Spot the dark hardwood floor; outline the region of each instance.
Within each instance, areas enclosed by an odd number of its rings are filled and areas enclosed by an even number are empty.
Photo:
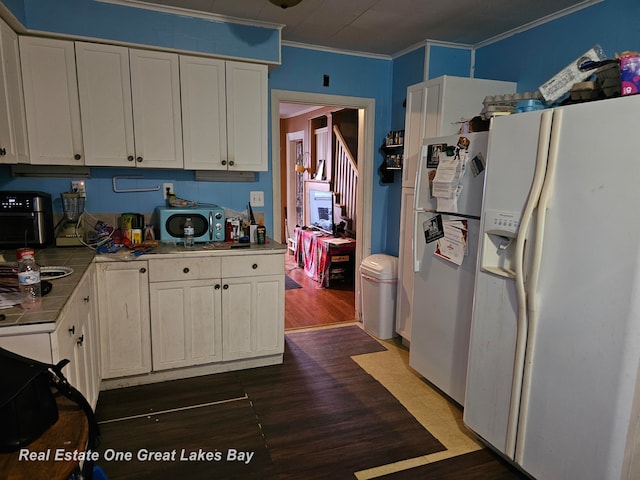
[[[385,478],[401,480],[522,480],[527,478],[486,450],[472,452],[392,473],[371,473],[378,467],[432,454],[446,453],[446,447],[420,424],[394,396],[351,358],[364,354],[383,355],[388,348],[372,338],[356,325],[337,328],[287,332],[284,362],[279,365],[102,392],[96,412],[102,433],[99,463],[110,480],[171,480],[182,478],[197,480],[354,480],[356,472],[372,472],[356,478]]]
[[[331,286],[331,288],[322,288],[319,283],[308,277],[302,268],[298,267],[293,255],[287,253],[285,257],[285,273],[303,287],[285,291],[285,329],[289,330],[293,329],[335,324],[355,321],[355,286],[353,282],[340,285]]]

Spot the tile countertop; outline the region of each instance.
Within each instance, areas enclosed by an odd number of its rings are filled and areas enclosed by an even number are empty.
[[[73,268],[73,273],[65,277],[49,280],[53,286],[51,292],[42,299],[42,308],[32,311],[26,311],[19,306],[0,309],[0,314],[5,315],[5,320],[0,320],[0,336],[44,332],[52,332],[55,328],[55,323],[63,307],[87,269],[92,262],[146,260],[155,255],[163,255],[163,258],[178,258],[186,256],[237,255],[248,255],[256,253],[286,253],[287,246],[268,239],[264,245],[251,244],[247,247],[231,248],[227,245],[213,248],[205,244],[196,244],[195,248],[188,250],[178,244],[172,243],[160,243],[156,249],[134,258],[131,252],[123,248],[115,254],[96,255],[94,250],[86,247],[52,247],[35,250],[36,261],[42,266],[63,266]],[[0,250],[5,262],[15,261],[15,249],[13,250]]]
[[[5,315],[5,320],[0,321],[0,335],[19,333],[10,327],[18,326],[23,327],[29,324],[30,328],[20,330],[20,333],[33,333],[37,331],[53,331],[55,327],[55,322],[60,312],[95,256],[95,251],[85,247],[70,247],[60,248],[53,247],[35,250],[35,259],[40,266],[64,266],[73,268],[73,273],[65,277],[49,280],[53,286],[51,292],[43,298],[41,308],[31,311],[25,311],[19,306],[1,309],[0,313]],[[5,261],[10,262],[16,261],[15,250],[1,250]]]

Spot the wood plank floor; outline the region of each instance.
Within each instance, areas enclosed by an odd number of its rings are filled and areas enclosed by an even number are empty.
[[[285,254],[285,272],[303,288],[285,290],[285,330],[351,322],[355,319],[355,292],[353,283],[333,286],[329,288],[322,288],[319,283],[308,277],[302,268],[298,267],[293,255]]]
[[[180,478],[215,480],[339,480],[372,478],[447,480],[522,480],[527,478],[484,449],[456,454],[432,435],[396,395],[390,385],[385,388],[365,364],[376,363],[397,380],[400,372],[388,372],[391,352],[389,342],[377,342],[356,325],[287,332],[284,364],[280,365],[102,392],[96,410],[102,433],[100,449],[103,460],[98,462],[110,480],[133,479],[173,480]],[[149,450],[168,456],[175,450],[178,460],[104,460],[106,452],[138,453]],[[202,452],[216,456],[214,460],[179,460]],[[420,392],[424,384],[413,375],[419,386],[410,387],[413,396],[428,402]],[[377,471],[384,465],[395,466],[390,470]],[[437,410],[443,408],[436,401],[431,408]],[[435,459],[418,464],[414,460]]]

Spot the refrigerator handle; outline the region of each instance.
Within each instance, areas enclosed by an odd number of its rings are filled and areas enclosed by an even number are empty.
[[[557,109],[553,115],[553,124],[549,146],[549,155],[546,168],[546,174],[539,201],[536,217],[536,229],[535,240],[526,292],[528,300],[528,344],[526,350],[522,388],[522,394],[516,443],[515,461],[521,464],[525,446],[527,418],[530,398],[533,356],[535,351],[536,333],[538,322],[538,300],[537,287],[539,278],[542,256],[546,217],[553,193],[562,123],[563,109]]]
[[[413,265],[413,272],[417,274],[420,270],[421,263],[418,259],[418,245],[419,247],[418,237],[419,233],[423,231],[419,229],[418,220],[420,211],[414,210],[414,224],[412,240]]]
[[[515,285],[517,305],[517,315],[516,344],[506,441],[506,454],[514,460],[522,394],[522,384],[528,333],[527,302],[525,284],[525,275],[524,268],[526,239],[535,208],[538,204],[544,182],[548,158],[548,148],[552,122],[553,110],[543,112],[541,118],[536,161],[536,166],[531,188],[520,222],[516,243],[515,258]]]

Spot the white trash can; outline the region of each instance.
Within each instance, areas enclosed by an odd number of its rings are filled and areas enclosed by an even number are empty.
[[[382,254],[374,254],[364,259],[360,266],[361,290],[361,309],[362,319],[365,331],[380,339],[389,339],[395,335],[395,314],[397,283],[398,257]]]

